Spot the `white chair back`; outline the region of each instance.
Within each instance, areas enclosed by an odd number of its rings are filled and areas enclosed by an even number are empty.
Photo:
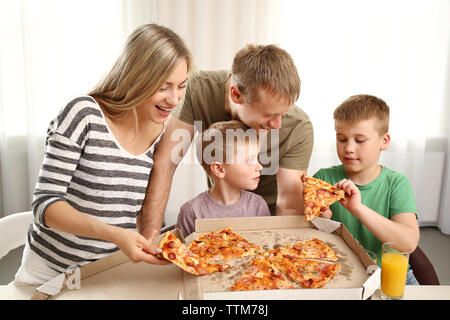
[[[33,220],[33,214],[31,210],[26,212],[22,212],[9,215],[0,219],[0,259],[2,258],[12,250],[20,246],[25,244],[27,234],[29,227]]]

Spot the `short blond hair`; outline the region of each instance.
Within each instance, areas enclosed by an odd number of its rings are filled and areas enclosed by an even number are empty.
[[[258,89],[267,89],[273,93],[288,100],[292,104],[297,100],[300,94],[300,79],[294,62],[291,56],[284,50],[275,45],[259,45],[249,44],[235,54],[232,66],[232,84],[236,84],[248,103],[258,100]]]
[[[109,72],[88,94],[100,101],[102,106],[109,117],[118,117],[140,105],[156,93],[183,58],[187,62],[188,72],[192,66],[192,55],[180,37],[174,32],[166,27],[155,24],[145,24],[135,29],[128,38],[121,54]]]
[[[334,119],[336,122],[340,122],[348,124],[370,119],[374,117],[377,119],[377,130],[381,137],[382,136],[389,131],[389,107],[384,100],[372,95],[362,94],[358,94],[350,97],[340,104],[334,111]]]
[[[210,166],[213,161],[216,161],[223,164],[231,157],[235,158],[238,146],[247,143],[253,142],[258,143],[259,139],[255,130],[250,128],[240,121],[236,120],[232,120],[230,121],[218,122],[214,123],[206,130],[201,133],[197,136],[197,158],[207,174],[211,176],[211,171]],[[205,152],[208,148],[212,148],[212,155],[213,159],[205,159]],[[215,141],[217,137],[222,141]]]

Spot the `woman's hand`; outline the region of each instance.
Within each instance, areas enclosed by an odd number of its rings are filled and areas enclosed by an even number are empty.
[[[154,255],[156,255],[162,252],[160,248],[152,244],[153,240],[157,233],[156,231],[153,232],[149,239],[147,239],[136,231],[120,228],[119,227],[114,236],[115,240],[113,242],[128,256],[131,261],[135,263],[143,261],[152,264],[164,265],[167,264],[166,260],[159,259]]]

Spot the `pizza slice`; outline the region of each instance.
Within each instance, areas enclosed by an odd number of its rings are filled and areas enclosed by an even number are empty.
[[[222,260],[239,257],[252,256],[261,251],[261,247],[254,244],[234,232],[229,227],[221,230],[200,235],[188,245],[188,249],[208,261],[217,260]]]
[[[338,259],[334,251],[328,246],[320,240],[314,237],[313,239],[305,242],[301,242],[291,245],[284,247],[285,253],[293,256],[298,258],[311,259],[316,259],[332,261],[337,261]]]
[[[157,246],[162,250],[162,254],[164,258],[174,263],[182,269],[192,274],[199,275],[209,274],[218,271],[222,272],[231,266],[227,264],[217,264],[209,263],[203,258],[191,252],[176,236],[169,232],[167,232]]]
[[[303,176],[302,180],[304,184],[304,201],[305,205],[304,209],[306,222],[314,218],[319,216],[321,212],[326,210],[330,205],[337,201],[341,199],[345,199],[345,192],[334,187],[327,182],[319,179],[307,176]]]
[[[276,267],[288,277],[304,288],[321,288],[333,278],[338,269],[338,264],[336,263],[320,261],[308,260],[295,257],[284,253],[279,248],[269,251],[267,254],[267,258],[273,262]]]
[[[272,262],[261,255],[259,255],[252,260],[249,266],[239,279],[227,290],[234,291],[259,290],[284,289],[291,289],[295,288],[284,274],[279,271],[273,264]]]

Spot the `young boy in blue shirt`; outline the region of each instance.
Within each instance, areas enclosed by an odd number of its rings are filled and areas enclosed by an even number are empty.
[[[355,95],[344,101],[334,112],[337,154],[343,164],[320,170],[313,176],[330,183],[346,192],[346,199],[333,204],[323,215],[344,224],[363,247],[376,253],[378,257],[377,262],[381,267],[381,243],[394,242],[394,248],[402,252],[413,252],[418,244],[420,234],[417,220],[415,198],[412,188],[407,178],[403,175],[379,164],[380,153],[389,147],[390,140],[389,127],[389,107],[382,99],[369,95]],[[408,270],[407,284],[418,284],[411,270]]]

